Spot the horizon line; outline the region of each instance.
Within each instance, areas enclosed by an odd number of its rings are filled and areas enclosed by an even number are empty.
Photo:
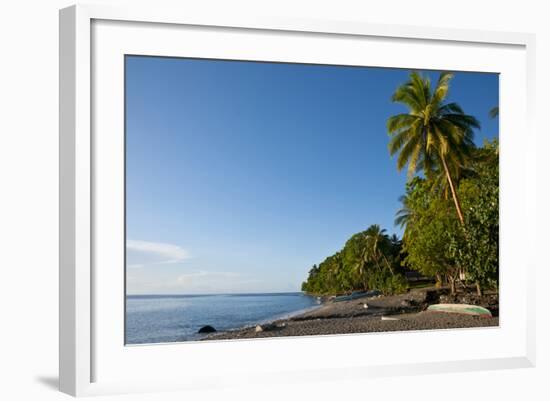
[[[151,293],[129,294],[125,294],[126,297],[131,296],[202,296],[225,295],[263,295],[270,294],[268,295],[281,294],[288,294],[305,293],[305,291],[297,290],[295,291],[284,291],[262,292],[247,292],[213,293]]]

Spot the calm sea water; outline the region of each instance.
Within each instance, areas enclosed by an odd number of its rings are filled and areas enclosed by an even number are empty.
[[[137,344],[198,340],[203,336],[196,333],[202,326],[209,325],[221,331],[253,325],[293,315],[319,306],[316,298],[300,293],[271,293],[265,294],[194,295],[135,295],[127,296],[126,311],[126,344]]]

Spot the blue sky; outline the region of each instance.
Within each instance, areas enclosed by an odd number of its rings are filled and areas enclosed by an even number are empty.
[[[406,171],[399,173],[387,150],[386,120],[391,115],[406,111],[402,105],[392,103],[390,99],[395,89],[408,78],[409,70],[164,58],[131,56],[126,58],[126,93],[127,293],[217,293],[297,291],[311,266],[342,247],[347,238],[375,223],[400,235],[392,222],[406,181]],[[475,134],[477,144],[498,134],[498,121],[489,119],[488,111],[498,103],[498,75],[483,73],[455,73],[448,100],[460,103],[466,112],[481,120],[482,129]],[[429,72],[432,82],[436,82],[439,72]]]

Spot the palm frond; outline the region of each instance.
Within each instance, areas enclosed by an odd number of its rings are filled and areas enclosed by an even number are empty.
[[[412,212],[410,208],[408,207],[407,202],[407,197],[403,195],[399,197],[399,201],[402,203],[402,207],[396,212],[394,221],[394,225],[399,227],[402,228],[411,220],[412,216]]]
[[[408,164],[408,177],[423,169],[426,176],[432,175],[437,171],[441,174],[441,164],[444,159],[453,180],[457,182],[463,173],[474,148],[474,129],[480,129],[480,123],[475,117],[465,114],[462,108],[455,102],[443,104],[448,95],[453,74],[449,72],[441,72],[436,86],[432,92],[430,80],[414,71],[409,74],[409,80],[397,88],[391,99],[395,102],[399,102],[409,107],[409,113],[398,114],[389,118],[387,124],[390,140],[388,147],[391,155],[398,154],[397,161],[397,169],[401,170]]]
[[[392,156],[396,153],[402,148],[404,143],[408,140],[410,136],[411,128],[409,128],[409,129],[401,131],[392,135],[392,136],[389,143],[388,144],[388,149],[390,153],[391,157]]]
[[[430,84],[429,80],[424,80],[422,76],[417,72],[412,72],[409,76],[410,82],[409,84],[415,96],[418,100],[418,102],[423,109],[429,104],[430,98]]]
[[[388,147],[389,151],[392,156],[398,151],[402,148],[405,143],[410,140],[414,140],[415,135],[418,135],[418,130],[421,125],[421,119],[416,119],[409,127],[395,133],[390,133],[391,138]]]
[[[440,114],[439,118],[451,121],[454,124],[464,129],[468,129],[475,128],[480,129],[481,127],[480,122],[473,116],[460,113],[444,113]]]
[[[458,103],[452,102],[454,103],[449,103],[442,105],[439,109],[439,113],[444,114],[454,114],[452,113],[459,114],[464,114],[464,112],[460,105],[456,104]]]
[[[408,171],[407,175],[408,179],[411,179],[414,174],[417,170],[419,163],[419,161],[422,156],[422,148],[423,150],[422,142],[419,142],[413,150],[410,158]]]
[[[442,72],[439,77],[437,85],[432,97],[431,104],[434,109],[438,105],[445,100],[450,86],[450,81],[453,77],[453,74],[449,72]]]
[[[396,89],[392,97],[392,101],[402,103],[407,106],[413,111],[422,110],[422,105],[420,101],[416,96],[412,87],[408,84],[404,84]]]
[[[390,134],[404,128],[407,128],[417,120],[420,118],[416,115],[403,113],[397,115],[391,116],[387,121],[387,129],[389,134]]]
[[[414,150],[418,146],[422,147],[421,137],[417,133],[418,129],[411,128],[411,131],[415,131],[413,132],[408,132],[408,136],[401,147],[399,148],[400,152],[397,161],[397,167],[399,171],[402,170],[409,160],[410,160]]]

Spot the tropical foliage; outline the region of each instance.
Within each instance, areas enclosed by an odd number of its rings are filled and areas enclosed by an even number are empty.
[[[422,168],[424,177],[415,179],[407,185],[406,194],[402,199],[403,208],[396,214],[396,223],[405,227],[404,248],[407,254],[403,262],[407,265],[428,275],[433,275],[440,281],[445,280],[455,292],[455,282],[474,282],[480,295],[483,287],[498,285],[498,141],[486,145],[479,150],[473,143],[474,128],[481,128],[476,118],[466,114],[457,103],[445,103],[452,77],[451,73],[441,73],[436,87],[432,90],[430,80],[413,71],[408,81],[397,89],[392,99],[405,105],[409,112],[390,117],[387,124],[390,137],[389,150],[392,155],[398,153],[397,166],[400,171],[409,162],[409,177]],[[450,190],[458,222],[451,215],[448,196]],[[489,111],[492,117],[498,116],[498,106]]]
[[[465,208],[465,235],[461,245],[456,247],[456,253],[457,263],[465,267],[466,280],[475,283],[483,288],[498,286],[499,226],[499,173],[498,156],[499,146],[497,141],[485,143],[483,148],[477,150],[477,157],[472,163],[472,168],[476,172],[475,176],[465,179],[460,184],[459,193],[464,202]]]
[[[498,285],[498,250],[499,230],[498,207],[498,143],[496,140],[474,150],[468,168],[470,175],[459,182],[458,193],[464,206],[464,226],[461,225],[453,212],[452,201],[432,190],[432,186],[429,179],[416,177],[407,184],[407,190],[403,202],[407,204],[409,212],[404,237],[404,249],[407,254],[403,261],[409,267],[449,284],[454,293],[456,281],[476,284],[480,289]]]
[[[402,274],[401,257],[401,243],[396,236],[391,237],[386,234],[386,230],[382,229],[377,225],[372,225],[366,230],[350,237],[342,249],[311,268],[308,278],[302,285],[302,290],[311,293],[321,295],[347,293],[357,290],[377,289],[388,294],[405,291],[406,287],[406,282]]]
[[[408,288],[404,272],[410,269],[418,271],[422,276],[434,278],[439,285],[448,285],[453,293],[459,285],[475,284],[480,295],[483,289],[498,287],[499,223],[499,144],[497,139],[478,148],[473,142],[474,132],[480,125],[476,118],[466,114],[457,103],[445,103],[453,74],[443,72],[433,90],[429,79],[413,71],[408,80],[396,90],[391,100],[405,105],[408,111],[388,118],[389,154],[396,155],[398,171],[408,165],[408,178],[404,195],[399,198],[402,205],[395,215],[395,225],[403,230],[402,241],[396,236],[389,237],[384,229],[375,224],[349,238],[342,249],[311,269],[301,289],[313,294],[339,294],[358,290],[377,289],[387,294],[402,292]],[[490,111],[491,117],[499,114],[497,107]]]
[[[463,225],[464,220],[462,211],[455,187],[462,167],[468,158],[474,146],[473,142],[474,128],[480,128],[479,122],[472,116],[466,115],[457,103],[444,103],[449,90],[449,84],[452,77],[452,73],[441,73],[436,88],[432,90],[430,80],[413,71],[408,81],[397,89],[392,98],[392,101],[401,103],[408,107],[409,111],[389,118],[387,124],[390,135],[389,150],[391,155],[398,153],[397,166],[400,171],[408,162],[408,173],[410,178],[416,172],[422,169],[426,176],[444,175],[452,195],[459,219]]]

